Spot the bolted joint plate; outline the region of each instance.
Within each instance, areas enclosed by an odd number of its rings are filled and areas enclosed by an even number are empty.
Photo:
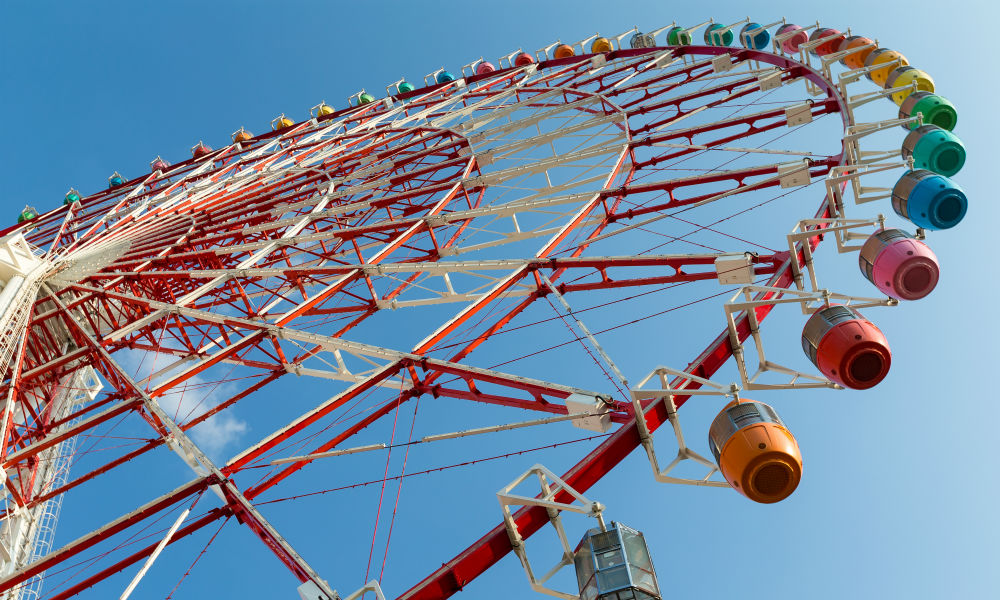
[[[584,413],[590,413],[594,415],[572,420],[573,426],[584,429],[601,433],[607,432],[611,426],[611,419],[608,405],[600,396],[596,396],[574,393],[566,398],[567,414]]]
[[[748,254],[737,254],[720,256],[716,258],[714,263],[717,273],[719,283],[723,285],[747,285],[753,282],[754,271],[752,263],[752,257]]]
[[[335,590],[333,596],[331,597],[321,590],[320,586],[313,581],[307,581],[296,588],[301,600],[341,600],[339,595]]]

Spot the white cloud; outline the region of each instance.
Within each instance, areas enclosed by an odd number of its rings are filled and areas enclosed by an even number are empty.
[[[217,387],[204,385],[205,381],[195,375],[187,382],[188,390],[165,394],[158,399],[162,408],[179,421],[184,422],[197,418],[216,406],[227,397],[227,392],[231,390],[232,385],[222,384]],[[247,429],[247,424],[232,413],[230,408],[211,417],[189,431],[191,438],[210,456],[219,454],[226,446],[237,441]]]
[[[230,383],[215,384],[196,374],[174,390],[157,398],[163,410],[180,422],[187,422],[204,414],[237,391],[236,387]],[[238,441],[248,429],[248,424],[234,414],[234,408],[230,407],[215,415],[188,431],[193,441],[214,460],[221,458],[221,454],[226,447]],[[126,371],[141,385],[143,379],[175,362],[177,358],[170,355],[130,350],[116,353],[115,357]],[[186,364],[170,372],[170,376],[184,369]],[[157,379],[169,374],[164,372]]]

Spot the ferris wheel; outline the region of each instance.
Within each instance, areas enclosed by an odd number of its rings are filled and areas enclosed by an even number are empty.
[[[322,101],[303,120],[280,114],[257,136],[242,126],[217,149],[199,140],[183,162],[154,158],[149,172],[132,178],[115,171],[99,193],[68,192],[61,206],[43,212],[27,205],[0,241],[0,306],[2,310],[4,518],[0,530],[0,599],[130,595],[173,544],[197,536],[207,554],[222,527],[246,527],[290,574],[288,592],[309,600],[386,596],[372,567],[394,534],[403,483],[434,473],[434,502],[451,515],[470,510],[460,493],[472,468],[504,473],[505,458],[529,456],[533,465],[492,482],[501,508],[479,530],[439,529],[449,555],[420,557],[426,575],[394,596],[411,600],[449,598],[511,552],[519,558],[531,590],[563,598],[661,598],[644,537],[588,492],[634,450],[643,448],[653,478],[662,483],[727,488],[764,504],[792,495],[803,474],[800,446],[767,397],[770,390],[867,389],[880,383],[891,367],[889,341],[868,314],[926,297],[938,283],[939,265],[926,234],[958,225],[968,201],[954,180],[965,160],[954,106],[903,55],[847,30],[745,20],[732,24],[708,22],[556,43],[389,84],[383,97],[360,89],[339,108]],[[331,572],[328,559],[310,552],[309,530],[289,532],[272,518],[278,506],[323,512],[367,502],[372,489],[379,489],[372,541],[352,539],[342,550],[368,556],[365,578]],[[55,543],[59,512],[89,491],[127,481],[137,489],[93,510],[79,537]],[[234,413],[247,421],[251,442],[220,461],[205,431]],[[717,415],[706,432],[685,428],[678,409],[696,395],[716,400]],[[544,566],[528,550],[533,533],[554,527],[561,550]],[[765,335],[762,322],[773,313],[800,323],[799,340]],[[824,288],[831,267],[857,274],[850,290]],[[580,456],[570,468],[555,470],[545,460],[557,448]],[[563,514],[593,517],[578,546]],[[578,590],[552,587],[562,569],[575,571]],[[435,463],[407,466],[430,446]],[[835,258],[817,256],[824,238]],[[422,487],[403,501],[420,505]],[[727,367],[735,381],[716,378]]]

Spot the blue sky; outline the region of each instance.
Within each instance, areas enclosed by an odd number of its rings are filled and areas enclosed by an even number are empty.
[[[959,107],[958,133],[968,148],[967,164],[956,179],[971,198],[968,216],[958,228],[929,238],[943,266],[939,288],[925,300],[872,314],[893,345],[893,368],[886,382],[866,392],[757,393],[755,398],[775,405],[798,437],[806,462],[805,479],[795,495],[781,504],[761,507],[727,490],[675,488],[653,483],[645,457],[636,452],[589,494],[608,506],[608,515],[645,532],[666,594],[688,597],[798,598],[987,596],[994,583],[1000,523],[992,506],[998,491],[990,381],[997,273],[988,242],[999,212],[990,185],[994,124],[990,89],[978,71],[988,55],[987,34],[968,35],[970,24],[993,22],[997,9],[988,2],[951,2],[946,16],[937,2],[910,2],[905,12],[872,3],[842,2],[834,5],[770,2],[750,15],[754,20],[823,24],[876,38],[934,76],[939,91]],[[455,70],[477,58],[589,35],[707,20],[729,23],[745,17],[746,3],[632,2],[612,8],[605,2],[476,4],[472,3],[178,2],[168,4],[12,2],[0,9],[0,113],[6,117],[6,142],[0,148],[0,207],[11,221],[26,202],[44,210],[56,206],[71,185],[88,194],[101,189],[113,170],[131,177],[146,172],[153,156],[179,162],[199,139],[217,148],[240,126],[262,133],[281,111],[301,120],[320,99],[340,108],[361,87],[381,96],[386,84],[404,76],[414,82],[443,65]],[[405,485],[383,585],[390,595],[400,593],[500,520],[493,493],[534,461],[527,457],[444,475],[411,478]],[[378,489],[345,506],[314,501],[270,505],[268,514],[342,594],[361,586]],[[294,597],[294,581],[253,537],[231,522],[174,597]],[[265,415],[277,425],[300,413],[302,407],[278,405],[294,388],[286,381],[222,425],[230,453],[266,433],[254,424]],[[169,549],[143,582],[135,598],[164,598],[208,539],[196,536]],[[481,599],[532,597],[519,566],[511,555],[458,596]],[[629,338],[608,336],[627,375],[635,381],[658,363],[675,365],[692,354],[654,346],[629,349]],[[323,466],[303,490],[380,478],[384,459],[357,457],[348,476]],[[517,371],[568,383],[586,356],[568,352]],[[124,503],[147,501],[151,490],[122,475],[87,493],[94,504],[107,494]],[[665,331],[700,349],[720,330],[722,319]],[[101,513],[99,504],[67,506],[59,537],[63,543],[78,534],[87,512]],[[165,488],[187,479],[186,468],[168,455],[159,463]],[[792,315],[767,332],[796,344],[800,323]],[[702,423],[717,407],[692,408],[692,439],[703,445]],[[125,587],[127,573],[82,596],[106,599]],[[853,255],[840,258],[843,274],[829,275],[834,283],[858,279]],[[552,454],[554,471],[570,466],[583,450]],[[421,459],[427,467],[453,460],[444,449]],[[567,519],[573,542],[591,523]],[[527,435],[510,439],[513,448],[538,442]],[[512,419],[485,413],[484,424]],[[881,108],[890,119],[895,107],[886,101]],[[108,507],[105,521],[121,513]]]

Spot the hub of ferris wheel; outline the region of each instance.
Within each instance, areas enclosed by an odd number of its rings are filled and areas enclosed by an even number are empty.
[[[723,384],[691,371],[659,366],[632,386],[549,277],[539,272],[541,294],[552,296],[630,395],[626,404],[657,481],[674,484],[729,488],[758,503],[776,503],[792,495],[802,478],[802,455],[793,433],[770,404],[741,397],[743,391],[828,388],[869,389],[887,377],[892,358],[887,336],[859,310],[918,300],[931,293],[939,281],[939,261],[925,240],[928,231],[952,229],[964,218],[969,201],[952,178],[965,164],[965,148],[953,132],[958,113],[949,100],[935,93],[933,79],[895,50],[880,48],[875,40],[815,24],[804,27],[780,21],[763,25],[746,19],[729,25],[709,21],[688,28],[673,24],[645,33],[634,28],[616,36],[593,35],[572,44],[558,40],[532,53],[520,48],[491,63],[481,58],[453,72],[442,67],[425,75],[422,88],[401,79],[389,85],[382,100],[363,89],[351,96],[340,111],[323,102],[310,110],[313,124],[359,110],[390,111],[436,89],[461,88],[501,73],[530,75],[542,69],[586,63],[594,74],[618,61],[658,50],[643,68],[660,69],[675,63],[708,66],[717,77],[764,57],[761,51],[800,62],[794,77],[784,69],[756,69],[755,88],[766,92],[801,80],[810,94],[820,95],[822,80],[840,96],[847,119],[844,162],[828,170],[823,214],[798,222],[787,237],[788,287],[754,284],[764,265],[754,253],[725,253],[709,259],[720,284],[741,288],[724,306],[729,346],[740,376],[739,383]],[[605,507],[539,463],[498,492],[506,534],[535,591],[570,600],[660,600],[661,590],[643,533],[619,522],[604,520]],[[44,254],[24,237],[54,218],[26,205],[0,242],[0,305],[3,337],[0,355],[5,365],[18,364],[18,344],[27,329],[31,304],[41,287],[72,283],[100,270],[128,251],[128,241]],[[38,583],[11,591],[11,582],[48,551],[59,507],[41,503],[31,510],[11,509],[0,533],[0,599],[37,598]],[[561,388],[566,414],[539,420],[429,436],[427,442],[568,420],[578,427],[605,434],[612,426],[612,414],[622,409],[607,395]],[[803,372],[772,359],[784,346],[766,354],[759,321],[772,310],[787,305],[798,307],[805,318],[800,341],[803,352],[818,372]],[[868,298],[832,291],[821,286],[813,253],[822,236],[832,236],[840,253],[857,252],[861,276],[885,296]],[[726,402],[707,430],[708,457],[688,447],[678,416],[678,405],[692,396],[717,396]],[[543,511],[563,547],[554,567],[540,575],[527,556],[524,522],[531,511]],[[94,398],[101,385],[92,370],[76,372],[48,407],[61,419]],[[790,189],[811,182],[810,159],[776,165],[769,183]],[[301,568],[299,594],[303,600],[332,600],[340,596],[310,569]],[[887,200],[896,215],[910,222],[916,231],[887,226],[883,214],[859,218],[848,214],[854,207]],[[40,486],[65,481],[67,447],[56,445],[47,452],[52,466],[38,471]],[[853,111],[861,105],[886,99],[898,105],[896,113],[876,122],[856,122]],[[653,422],[671,424],[676,455],[663,467],[657,454]],[[597,519],[597,527],[587,529],[575,546],[571,545],[561,517],[575,513]],[[869,135],[901,127],[906,133],[899,149],[870,149]],[[784,117],[789,128],[813,120],[815,102],[786,107]],[[578,585],[576,591],[558,591],[545,584],[565,567],[572,567]],[[385,443],[282,459],[273,464],[383,449]],[[891,188],[864,185],[871,177],[899,169],[905,170]],[[61,209],[67,214],[86,206],[90,200],[71,188]],[[211,161],[218,152],[200,141],[191,148],[191,162]],[[271,136],[295,129],[297,122],[282,113],[271,122]],[[385,597],[378,581],[372,581],[346,598]],[[680,477],[673,470],[686,461],[706,470],[701,478]],[[3,422],[5,453],[8,427],[18,426],[9,393]],[[108,189],[124,189],[138,182],[115,172],[108,180]],[[157,156],[151,164],[152,175],[163,175],[178,167]],[[257,137],[242,127],[232,135],[233,145],[253,144]],[[178,526],[174,527],[123,596],[128,595]],[[857,93],[856,84],[865,78],[877,89]],[[536,480],[540,489],[523,494],[516,489]],[[74,339],[64,331],[54,334],[68,348]],[[695,35],[703,29],[704,46],[693,46]],[[219,496],[229,501],[238,494],[228,489]],[[696,149],[693,144],[664,145]],[[288,546],[285,554],[301,560]]]

